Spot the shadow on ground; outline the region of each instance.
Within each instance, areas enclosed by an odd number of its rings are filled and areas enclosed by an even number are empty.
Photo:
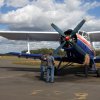
[[[55,82],[67,82],[65,81],[70,82],[79,82],[81,79],[81,81],[84,80],[82,81],[89,79],[85,77],[84,71],[84,67],[68,67],[70,68],[66,68],[60,71],[59,71],[57,75],[55,75]],[[40,72],[40,68],[33,68],[19,67],[0,67],[2,69],[6,69],[8,71],[20,71],[33,72]],[[36,74],[30,73],[26,73],[24,76],[24,77],[29,78],[33,80],[35,77],[36,80],[40,80],[40,74],[38,73],[37,74],[35,73]],[[96,77],[96,75],[94,74],[91,76]],[[46,75],[45,78],[46,80]]]
[[[20,67],[0,67],[0,68],[5,69],[9,71],[22,71],[35,72],[40,72],[40,69],[38,68],[32,68]]]
[[[84,67],[72,67],[74,66],[70,67],[57,71],[55,71],[56,75],[63,76],[69,74],[74,74],[78,72],[83,72],[84,74]],[[9,67],[0,67],[0,68],[5,69],[9,71],[22,71],[35,72],[40,72],[40,68],[38,67],[39,68],[33,67],[35,68],[30,67],[32,68],[28,67],[13,67],[7,66]]]

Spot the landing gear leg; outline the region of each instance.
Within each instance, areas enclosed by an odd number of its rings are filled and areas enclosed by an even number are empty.
[[[96,65],[93,59],[90,64],[91,69],[95,74],[96,72],[97,77],[100,77],[100,69],[98,69],[97,70]]]
[[[62,58],[58,65],[57,70],[59,70],[62,62]]]
[[[55,75],[59,75],[60,68],[62,63],[62,57],[61,59],[56,69],[56,66],[55,69]]]
[[[85,77],[88,77],[88,65],[85,65]]]

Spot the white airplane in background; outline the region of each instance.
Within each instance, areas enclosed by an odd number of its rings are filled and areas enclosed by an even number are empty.
[[[100,57],[95,57],[95,52],[91,43],[94,42],[99,42],[100,40],[100,31],[90,32],[83,32],[79,31],[80,29],[86,21],[84,18],[73,30],[69,29],[67,31],[63,32],[59,27],[52,23],[51,26],[58,32],[40,32],[18,31],[0,31],[0,36],[4,37],[8,39],[13,40],[36,41],[58,41],[60,42],[60,46],[55,50],[54,49],[54,54],[55,60],[59,61],[59,64],[57,68],[59,70],[61,69],[60,66],[63,61],[68,62],[72,62],[79,63],[83,64],[84,62],[87,66],[87,64],[89,64],[89,68],[92,68],[93,71],[97,73],[98,73],[95,63],[100,62]],[[35,58],[39,59],[41,56],[41,54],[30,54],[29,43],[28,41],[28,52],[26,53],[22,53],[22,54],[14,52],[12,52],[10,53],[14,55]],[[66,53],[67,54],[63,57],[57,56],[57,54],[60,49],[64,49],[64,50]],[[86,65],[85,76],[86,75],[87,76],[88,69]]]

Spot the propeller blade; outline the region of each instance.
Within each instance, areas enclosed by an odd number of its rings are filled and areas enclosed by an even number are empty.
[[[81,54],[85,57],[86,53],[82,48],[75,43],[73,42],[71,42],[74,48]]]
[[[65,37],[66,37],[66,36],[63,31],[54,24],[52,22],[51,26],[61,35]]]
[[[53,54],[56,55],[61,48],[66,44],[66,41],[64,42],[55,50],[54,50]]]
[[[79,46],[75,43],[74,42],[73,46],[80,54],[84,56],[84,60],[83,64],[85,65],[89,65],[90,63],[90,56]]]
[[[74,29],[71,34],[71,37],[77,33],[86,21],[84,18]]]

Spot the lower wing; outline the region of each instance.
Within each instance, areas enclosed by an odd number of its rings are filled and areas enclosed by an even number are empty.
[[[96,56],[94,59],[95,63],[100,63],[100,56]]]

